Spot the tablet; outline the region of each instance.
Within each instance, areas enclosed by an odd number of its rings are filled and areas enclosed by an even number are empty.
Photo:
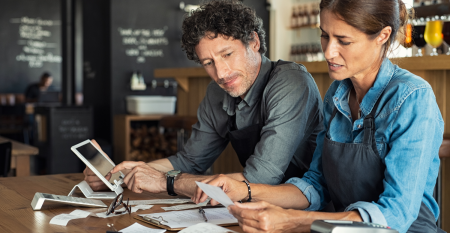
[[[71,150],[92,170],[113,192],[123,183],[123,179],[124,175],[120,171],[112,175],[108,181],[105,177],[115,166],[114,162],[93,144],[90,139],[82,142],[71,147]]]

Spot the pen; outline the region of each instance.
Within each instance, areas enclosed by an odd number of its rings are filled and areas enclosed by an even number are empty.
[[[208,221],[207,216],[206,218],[205,211],[203,210],[204,209],[200,207],[199,209],[199,213],[201,213],[206,223]]]

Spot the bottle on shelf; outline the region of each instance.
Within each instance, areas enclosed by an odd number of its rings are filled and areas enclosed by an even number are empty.
[[[297,13],[297,27],[302,27],[303,25],[303,21],[304,11],[302,6],[300,5],[298,5],[297,8],[298,8]]]
[[[296,28],[297,26],[297,12],[296,7],[294,7],[292,8],[291,23],[291,28]]]
[[[310,6],[310,10],[309,21],[311,27],[313,27],[317,25],[317,18],[315,8],[316,5],[313,2]]]
[[[305,26],[309,26],[311,25],[310,20],[310,12],[311,14],[309,7],[309,5],[307,4],[305,4],[303,9],[304,9],[303,21],[303,25]]]

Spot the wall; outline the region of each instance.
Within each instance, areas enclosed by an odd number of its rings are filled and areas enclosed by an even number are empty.
[[[55,89],[59,90],[61,83],[61,32],[60,9],[60,1],[50,0],[2,0],[0,10],[0,52],[0,89],[0,93],[23,93],[28,85],[33,82],[37,82],[43,72],[47,71],[51,72],[54,78],[54,85]]]

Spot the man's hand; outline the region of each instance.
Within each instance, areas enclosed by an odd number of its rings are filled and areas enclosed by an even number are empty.
[[[244,199],[248,196],[248,190],[247,186],[244,182],[236,180],[231,178],[226,175],[220,174],[201,181],[201,182],[206,183],[210,185],[221,187],[224,192],[229,196],[232,201],[238,201]],[[192,200],[196,203],[200,203],[206,200],[208,196],[198,187],[197,187],[196,191]],[[220,203],[212,199],[211,201],[211,205],[216,205]]]
[[[305,211],[286,209],[262,201],[260,202],[253,202],[240,204],[236,202],[234,205],[228,207],[231,214],[238,219],[239,224],[245,232],[249,233],[258,232],[265,232],[269,233],[282,232],[310,232],[310,224],[302,224],[301,219],[307,219],[308,213]],[[295,215],[296,219],[293,219]],[[304,215],[304,218],[300,217]]]
[[[109,188],[104,184],[104,183],[90,168],[86,166],[85,170],[83,172],[85,176],[84,180],[85,180],[94,191],[105,190]],[[98,148],[107,156],[101,149],[101,148],[97,142],[94,139],[90,141]],[[109,173],[104,177],[108,180],[110,179],[111,175],[111,173]]]
[[[110,173],[116,173],[122,170],[131,170],[123,179],[125,184],[127,185],[128,189],[136,193],[142,193],[143,191],[147,191],[153,193],[158,193],[166,191],[166,177],[164,173],[155,169],[149,165],[143,162],[126,161],[117,165]]]

